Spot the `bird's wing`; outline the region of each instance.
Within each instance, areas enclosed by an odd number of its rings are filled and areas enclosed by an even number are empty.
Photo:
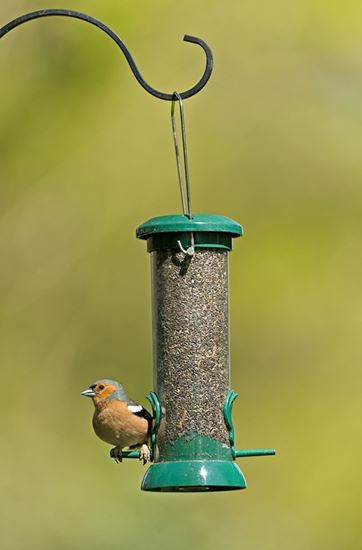
[[[148,423],[148,435],[150,435],[152,431],[152,424],[153,420],[152,416],[143,406],[136,403],[132,401],[130,401],[126,404],[128,405],[128,410],[137,416],[141,417],[146,419]]]

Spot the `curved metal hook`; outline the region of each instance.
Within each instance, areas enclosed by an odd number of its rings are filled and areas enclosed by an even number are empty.
[[[97,27],[103,31],[114,40],[122,51],[135,77],[139,83],[147,92],[156,97],[163,100],[171,101],[175,98],[173,93],[167,94],[154,89],[145,81],[137,67],[135,62],[128,48],[116,33],[102,22],[84,13],[65,9],[47,9],[31,12],[23,15],[11,21],[0,28],[0,39],[13,29],[26,22],[43,17],[52,16],[64,16],[76,18],[87,22]],[[185,35],[184,41],[196,44],[202,47],[206,55],[206,65],[204,73],[198,83],[191,88],[179,94],[183,100],[189,98],[199,92],[207,83],[211,75],[213,68],[213,55],[208,45],[202,40],[196,37]]]

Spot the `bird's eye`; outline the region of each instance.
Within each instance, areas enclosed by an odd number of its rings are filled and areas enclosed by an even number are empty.
[[[104,385],[99,385],[99,389],[102,390],[104,389]]]

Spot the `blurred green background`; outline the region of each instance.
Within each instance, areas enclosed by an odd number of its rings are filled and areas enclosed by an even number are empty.
[[[247,491],[204,495],[146,494],[138,490],[145,469],[131,460],[118,467],[108,457],[108,447],[93,435],[91,425],[92,405],[78,394],[97,378],[108,377],[120,380],[134,399],[142,401],[152,386],[149,258],[144,243],[135,240],[135,227],[153,216],[181,211],[170,123],[170,104],[151,97],[137,84],[118,48],[103,33],[81,22],[57,18],[28,23],[0,41],[0,207],[1,451],[1,547],[5,550],[40,549],[181,549],[192,545],[201,550],[230,546],[248,549],[361,549],[361,383],[362,267],[361,263],[362,199],[362,3],[355,1],[198,1],[141,0],[37,1],[1,0],[0,25],[25,12],[45,7],[66,7],[87,12],[109,24],[128,44],[143,74],[154,87],[168,92],[190,88],[199,78],[205,65],[202,50],[181,40],[185,32],[208,41],[215,54],[215,71],[205,91],[185,102],[194,212],[224,214],[244,224],[247,235],[236,242],[230,258],[232,387],[241,394],[234,409],[238,447],[277,447],[277,457],[239,460],[249,484]]]

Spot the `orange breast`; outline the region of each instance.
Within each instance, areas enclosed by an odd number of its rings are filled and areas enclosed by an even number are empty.
[[[129,411],[126,403],[120,401],[114,400],[105,407],[100,410],[96,409],[93,418],[93,425],[95,432],[99,438],[108,443],[117,446],[121,449],[130,446],[146,442],[147,438],[148,424],[146,419],[137,416]]]

